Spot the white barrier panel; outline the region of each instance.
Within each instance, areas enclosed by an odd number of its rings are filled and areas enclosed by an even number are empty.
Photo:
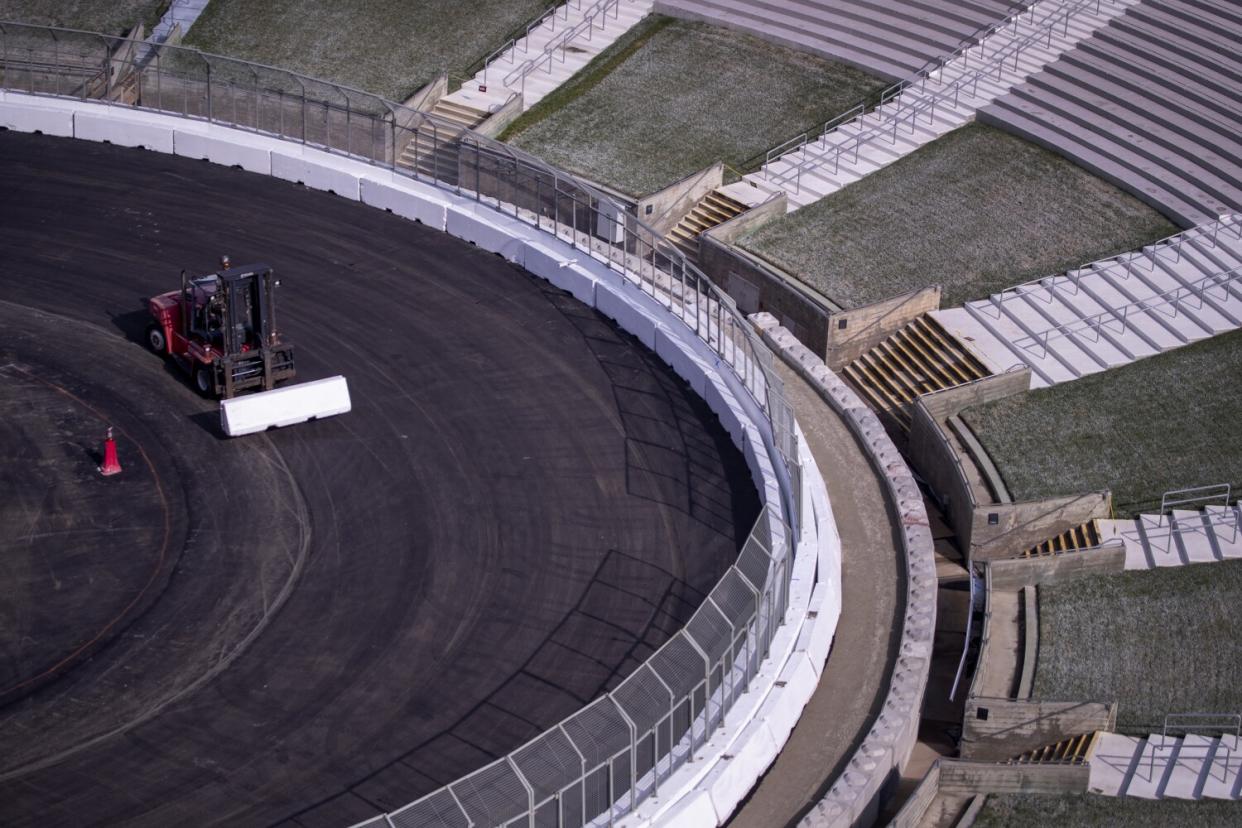
[[[174,151],[174,131],[171,127],[139,120],[118,120],[107,113],[100,115],[79,112],[74,116],[75,126],[74,136],[85,140],[106,141],[116,145],[128,147],[140,147],[170,154]]]
[[[346,413],[351,410],[351,402],[346,381],[342,375],[221,401],[220,408],[222,429],[229,436],[238,436],[260,432],[273,427],[281,427],[329,416]]]
[[[446,231],[451,235],[472,243],[483,249],[500,255],[511,262],[521,264],[523,252],[522,238],[530,226],[487,207],[487,214],[477,214],[470,208],[449,207],[446,218]]]
[[[413,185],[397,186],[367,177],[360,178],[360,198],[363,203],[373,207],[390,211],[394,214],[407,219],[417,221],[443,232],[446,226],[447,202],[430,194],[424,195],[412,192],[405,188]]]
[[[10,104],[0,109],[0,126],[5,128],[23,132],[36,132],[61,137],[73,137],[74,132],[73,115],[72,111],[34,106],[14,105]]]
[[[625,292],[640,293],[637,287],[622,285],[616,291],[596,289],[596,310],[615,321],[624,329],[633,335],[649,349],[655,351],[656,346],[655,333],[658,322],[638,303],[621,294]]]
[[[712,369],[708,366],[701,364],[701,360],[682,346],[681,340],[675,337],[663,326],[656,329],[656,354],[690,385],[697,396],[703,398],[706,392],[707,376]]]
[[[523,266],[527,271],[546,280],[558,288],[567,291],[579,301],[591,308],[595,307],[597,278],[579,265],[576,259],[566,259],[561,251],[551,250],[534,240],[527,240],[524,245]]]
[[[177,130],[174,137],[174,151],[176,155],[189,158],[209,160],[214,163],[232,167],[240,167],[246,171],[268,175],[271,174],[271,153],[269,149],[259,146],[248,145],[233,138],[223,139],[199,132],[183,130]]]
[[[271,174],[275,177],[299,183],[310,188],[330,192],[356,201],[360,199],[359,177],[341,169],[301,157],[273,151],[271,155]]]

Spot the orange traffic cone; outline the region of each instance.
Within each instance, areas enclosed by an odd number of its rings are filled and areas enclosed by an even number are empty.
[[[111,476],[121,473],[122,469],[118,459],[116,445],[113,435],[113,429],[109,426],[104,446],[104,460],[102,465],[98,469],[101,475],[106,476]]]

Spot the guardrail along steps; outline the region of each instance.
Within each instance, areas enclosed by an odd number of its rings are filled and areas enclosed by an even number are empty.
[[[1242,62],[1237,45],[1242,36],[1237,4],[1190,0],[1141,0],[1062,58],[980,111],[978,118],[1047,147],[1147,201],[1184,226],[1209,221],[1223,213],[1242,208]]]
[[[1140,0],[1043,0],[1018,11],[903,82],[883,92],[879,106],[867,112],[859,106],[825,125],[821,133],[805,133],[769,151],[763,170],[747,175],[747,180],[786,191],[790,211],[813,202],[893,162],[946,133],[974,119],[976,112],[1045,68]],[[906,37],[919,27],[910,22]],[[903,41],[893,36],[894,49]],[[853,24],[865,30],[867,23]]]
[[[694,206],[692,210],[678,222],[665,238],[679,247],[692,262],[697,264],[700,250],[699,235],[714,227],[726,222],[749,209],[748,205],[738,202],[718,189],[710,192]]]
[[[1089,761],[1088,792],[1107,796],[1152,799],[1216,799],[1238,801],[1242,792],[1242,779],[1239,775],[1242,758],[1237,733],[1225,733],[1220,735],[1192,734],[1177,736],[1156,733],[1143,738],[1111,733],[1102,733]]]
[[[457,102],[488,111],[495,111],[515,93],[523,94],[522,108],[527,110],[567,80],[652,11],[654,0],[569,0],[530,24],[525,33],[509,41],[488,58],[483,69],[448,97]]]
[[[888,337],[847,365],[842,373],[881,416],[905,431],[909,429],[911,420],[909,405],[920,395],[953,387],[988,376],[992,373],[983,363],[946,333],[931,315],[923,315]]]
[[[1032,369],[1032,387],[1042,387],[1068,381],[1217,335],[1242,326],[1242,216],[1229,215],[1124,255],[1091,263],[1065,273],[1020,285],[985,299],[968,302],[961,308],[933,312],[942,324],[996,364],[1024,363]]]

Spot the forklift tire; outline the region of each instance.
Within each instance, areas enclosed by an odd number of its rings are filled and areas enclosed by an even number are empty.
[[[209,369],[201,365],[196,367],[193,373],[193,378],[194,384],[199,393],[206,397],[212,396],[213,384]]]
[[[147,328],[146,337],[148,346],[156,353],[164,354],[167,349],[167,340],[163,328],[157,325],[152,325]]]

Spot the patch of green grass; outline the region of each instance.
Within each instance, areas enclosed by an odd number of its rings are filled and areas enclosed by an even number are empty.
[[[1227,482],[1242,489],[1242,443],[1237,438],[1237,425],[1242,422],[1242,331],[1234,331],[1150,358],[1070,382],[968,409],[963,416],[996,464],[1014,497],[1023,500],[1110,488],[1113,493],[1115,510],[1123,516],[1158,510],[1161,495],[1169,490]]]
[[[1178,231],[1154,209],[1050,151],[986,125],[972,124],[952,132],[831,195],[742,237],[742,246],[796,275],[845,307],[858,307],[936,283],[944,286],[942,305],[947,307],[1147,243]]]
[[[768,43],[754,37],[697,22],[655,20],[633,37],[614,44],[580,72],[563,92],[531,112],[508,133],[512,143],[553,163],[636,196],[655,191],[721,160],[735,166],[814,123],[822,123],[884,85],[883,81],[854,68]]]
[[[1005,794],[989,795],[974,824],[978,828],[1041,828],[1052,825],[1078,828],[1084,826],[1095,828],[1180,828],[1191,825],[1201,828],[1225,828],[1238,825],[1242,820],[1242,806],[1235,802],[1208,800],[1203,801],[1123,799],[1083,794],[1058,796]]]
[[[504,43],[505,38],[550,5],[550,0],[425,0],[415,4],[397,0],[212,0],[186,37],[186,44],[205,51],[270,65],[354,87],[400,101],[444,71],[459,74]]]
[[[46,0],[0,0],[0,20],[68,28],[114,35],[121,35],[139,22],[144,23],[148,32],[158,22],[170,0],[59,0],[53,3]]]
[[[1242,711],[1242,661],[1238,658],[1237,631],[1242,628],[1242,560],[1139,571],[1091,578],[1039,589],[1039,643],[1033,697],[1058,700],[1119,701],[1118,723],[1122,728],[1159,729],[1167,713]]]

